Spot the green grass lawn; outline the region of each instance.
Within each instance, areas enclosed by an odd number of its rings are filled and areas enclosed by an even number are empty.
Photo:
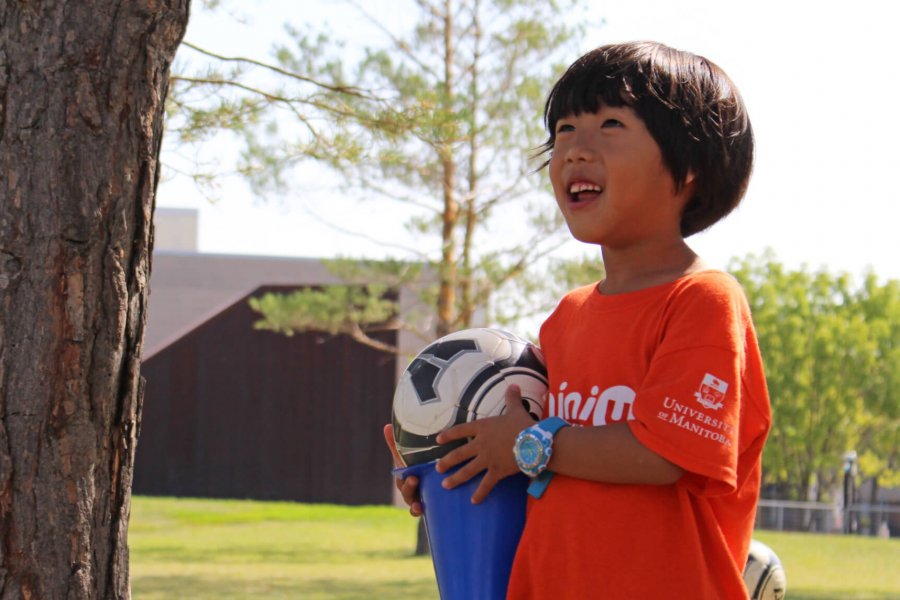
[[[900,600],[900,539],[882,539],[867,537],[757,531],[755,537],[775,550],[784,565],[788,584],[787,600],[843,600],[847,599],[866,600]]]
[[[137,497],[133,499],[130,533],[132,589],[135,600],[286,598],[360,600],[434,600],[438,598],[430,558],[413,557],[416,523],[404,510],[390,507],[355,507],[243,501],[218,501]],[[900,540],[767,532],[758,532],[756,537],[773,548],[784,562],[788,578],[788,600],[900,599]]]
[[[285,598],[311,600],[331,599],[362,600],[389,599],[408,600],[438,598],[430,557],[413,557],[416,523],[405,511],[391,507],[354,507],[247,501],[219,501],[134,497],[129,535],[133,597],[137,600]]]

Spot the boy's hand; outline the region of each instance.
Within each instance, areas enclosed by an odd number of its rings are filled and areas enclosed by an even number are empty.
[[[506,409],[501,416],[477,420],[450,428],[438,436],[437,441],[442,444],[459,439],[472,438],[468,443],[454,450],[438,461],[435,469],[442,474],[455,466],[468,460],[458,471],[444,479],[442,486],[451,489],[467,481],[483,471],[487,471],[472,497],[472,502],[477,504],[484,500],[493,488],[501,479],[519,472],[513,454],[513,448],[516,436],[521,431],[535,423],[522,404],[520,387],[511,384],[505,395]]]
[[[421,516],[423,513],[418,490],[418,479],[412,475],[404,479],[395,478],[395,483],[402,496],[404,501],[409,507],[409,511],[412,516]],[[393,458],[393,463],[395,468],[402,468],[404,465],[395,443],[393,433],[393,428],[391,424],[386,424],[383,430],[384,438]]]

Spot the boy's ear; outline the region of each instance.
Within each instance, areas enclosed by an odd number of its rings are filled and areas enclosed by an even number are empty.
[[[695,171],[689,170],[680,187],[678,195],[687,201],[694,195],[694,183],[696,179]]]

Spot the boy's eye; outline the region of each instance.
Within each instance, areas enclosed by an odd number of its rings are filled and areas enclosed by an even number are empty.
[[[574,126],[568,123],[558,124],[556,131],[558,133],[566,131],[574,131]]]
[[[602,125],[602,127],[620,127],[624,126],[622,122],[616,119],[609,118],[605,120]]]

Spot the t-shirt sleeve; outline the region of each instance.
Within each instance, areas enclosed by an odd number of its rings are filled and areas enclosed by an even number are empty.
[[[681,483],[690,486],[695,493],[715,495],[731,493],[737,485],[737,469],[743,396],[742,382],[748,314],[742,292],[737,284],[719,279],[698,284],[680,292],[668,305],[660,332],[660,342],[651,359],[647,376],[637,391],[634,403],[634,420],[630,422],[631,430],[644,445],[687,471]]]

